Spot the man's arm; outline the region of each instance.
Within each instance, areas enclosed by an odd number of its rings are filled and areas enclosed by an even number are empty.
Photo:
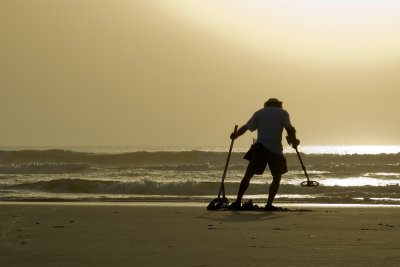
[[[248,129],[246,125],[243,125],[243,126],[239,128],[236,132],[233,132],[230,136],[230,138],[234,140],[235,139],[242,135],[248,131]]]
[[[300,144],[300,140],[296,138],[296,131],[294,127],[290,126],[285,128],[288,135],[287,137],[287,141],[292,147],[296,149],[299,144]]]

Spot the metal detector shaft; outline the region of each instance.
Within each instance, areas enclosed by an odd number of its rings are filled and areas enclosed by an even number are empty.
[[[297,147],[295,147],[296,152],[300,162],[303,170],[308,182],[310,182],[310,180],[307,172],[303,162],[299,153]]]
[[[225,196],[224,181],[227,171],[229,163],[232,150],[234,142],[234,139],[232,139],[231,142],[228,154],[227,159],[224,170],[220,187],[218,195],[218,198],[220,198],[222,192],[224,198]],[[234,132],[235,134],[238,128],[238,125],[235,125],[234,130]]]

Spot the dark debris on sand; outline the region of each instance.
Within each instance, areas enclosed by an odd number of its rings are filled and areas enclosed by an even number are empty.
[[[269,208],[267,208],[264,206],[258,206],[257,204],[253,204],[253,202],[250,198],[250,200],[244,203],[242,203],[239,209],[224,208],[221,210],[236,211],[248,211],[267,212],[310,212],[313,210],[307,209],[291,209],[280,207],[273,206]]]
[[[313,210],[307,209],[291,209],[279,207],[278,206],[276,210],[266,210],[265,207],[261,207],[256,204],[252,206],[254,207],[248,208],[243,208],[239,210],[242,211],[252,211],[269,212],[310,212]]]

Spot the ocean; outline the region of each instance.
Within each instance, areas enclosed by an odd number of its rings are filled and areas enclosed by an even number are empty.
[[[0,147],[0,201],[48,201],[99,202],[146,202],[173,203],[192,202],[208,204],[217,195],[226,160],[228,148],[216,147],[62,147],[55,148],[40,147]],[[299,150],[311,180],[318,181],[320,185],[316,187],[303,187],[299,184],[306,179],[296,154],[290,147],[285,147],[285,155],[287,159],[289,172],[283,176],[279,192],[274,203],[297,204],[367,204],[400,205],[400,146],[302,146]],[[225,182],[226,195],[232,202],[235,198],[239,184],[247,165],[247,161],[242,159],[247,148],[238,148],[233,150]],[[265,204],[271,176],[268,170],[262,175],[254,177],[248,190],[243,200],[251,199],[257,203]]]

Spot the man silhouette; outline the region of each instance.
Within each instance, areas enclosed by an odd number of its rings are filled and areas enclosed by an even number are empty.
[[[253,131],[257,130],[257,142],[253,144],[243,158],[249,160],[248,166],[239,188],[236,201],[228,207],[233,210],[239,210],[241,207],[241,201],[243,196],[249,185],[250,181],[255,174],[263,174],[267,165],[269,165],[270,171],[273,177],[273,180],[269,188],[269,194],[265,209],[269,211],[280,210],[280,208],[272,205],[275,197],[279,189],[280,181],[283,174],[287,172],[287,165],[286,160],[283,154],[282,137],[283,129],[286,129],[288,136],[288,140],[295,149],[301,143],[296,137],[296,130],[291,124],[288,112],[282,108],[282,102],[275,98],[271,98],[265,103],[263,108],[255,112],[248,122],[236,131],[231,134],[230,138],[235,139],[247,132],[248,130]]]

